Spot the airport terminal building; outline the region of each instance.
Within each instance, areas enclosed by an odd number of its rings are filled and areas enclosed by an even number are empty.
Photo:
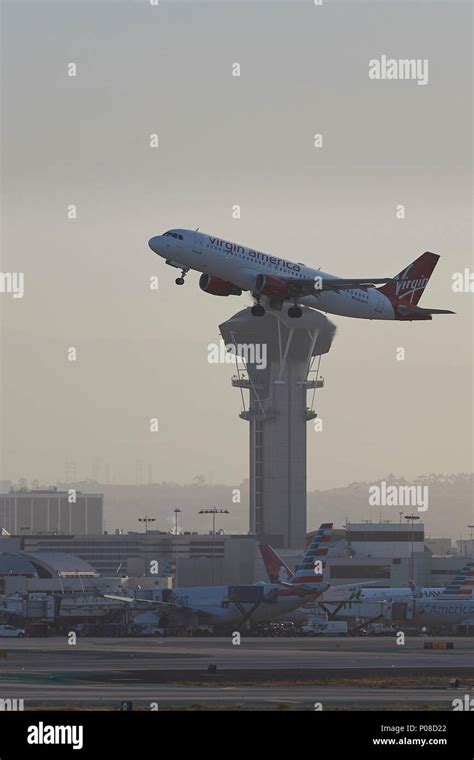
[[[160,572],[177,563],[179,586],[259,583],[268,578],[260,555],[257,537],[252,535],[182,533],[176,536],[171,533],[157,530],[146,532],[124,532],[88,534],[67,534],[37,533],[16,536],[25,552],[46,551],[74,555],[89,563],[102,577],[144,576],[151,561],[158,561]],[[456,551],[449,539],[443,539],[442,547],[435,543],[433,548],[444,548],[444,553],[434,553],[425,539],[423,524],[361,522],[348,524],[343,528],[333,530],[326,565],[326,577],[331,586],[365,582],[382,586],[408,586],[411,580],[422,586],[444,586],[465,565],[469,557]],[[294,570],[302,558],[302,553],[289,549],[280,549],[279,554],[289,567]],[[313,538],[310,532],[308,542]]]
[[[63,490],[51,487],[39,489],[11,489],[0,493],[0,531],[4,537],[15,537],[17,549],[28,553],[42,551],[74,556],[89,564],[102,577],[144,577],[152,561],[158,563],[160,575],[177,566],[178,586],[250,584],[267,580],[267,575],[259,552],[259,541],[273,543],[270,538],[252,533],[244,534],[181,532],[177,536],[168,530],[128,531],[103,532],[103,494]],[[333,585],[368,582],[383,586],[408,586],[411,581],[424,586],[444,586],[465,565],[472,551],[472,541],[459,542],[455,548],[449,538],[426,538],[423,521],[405,517],[403,521],[355,522],[333,530],[326,565],[326,580]],[[290,569],[294,569],[302,559],[302,551],[288,547],[277,550]],[[306,538],[309,544],[313,534],[309,533]]]
[[[11,490],[0,494],[0,529],[12,534],[22,535],[44,533],[53,533],[93,535],[103,533],[103,494],[59,491],[55,486],[47,489],[33,489]]]
[[[177,535],[158,531],[88,535],[58,534],[8,535],[4,529],[0,538],[0,592],[3,596],[0,618],[14,623],[23,619],[48,621],[59,627],[72,620],[107,621],[123,621],[126,617],[122,603],[106,594],[127,594],[134,589],[146,594],[156,588],[171,589],[174,581],[179,587],[215,585],[232,586],[256,584],[269,580],[259,552],[258,539],[252,535],[238,535],[185,533]],[[446,586],[468,561],[468,557],[455,552],[451,544],[445,544],[447,555],[436,555],[426,546],[423,525],[412,526],[405,523],[365,523],[349,524],[333,531],[326,560],[325,579],[333,586],[367,582],[382,587],[407,587],[412,579],[420,586]],[[279,551],[287,566],[294,569],[302,557],[288,549]],[[147,572],[150,562],[157,560],[160,575]]]

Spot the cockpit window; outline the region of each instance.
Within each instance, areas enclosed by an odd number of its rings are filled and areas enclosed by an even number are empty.
[[[183,240],[183,236],[182,235],[171,231],[166,231],[163,236],[170,236],[176,239]]]

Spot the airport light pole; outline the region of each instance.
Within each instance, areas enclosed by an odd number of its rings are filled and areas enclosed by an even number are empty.
[[[178,585],[178,513],[181,513],[182,510],[178,508],[174,508],[175,520],[175,526],[174,531],[175,535],[174,540],[175,544],[174,545],[175,564],[174,585],[175,589]]]
[[[147,516],[138,519],[138,521],[145,524],[145,576],[148,577],[148,541],[147,537],[148,529],[148,524],[156,521],[156,518],[152,518]]]
[[[473,535],[474,525],[467,525],[467,527],[470,531],[470,556],[473,557],[474,555],[473,539]]]
[[[405,519],[411,521],[411,578],[410,580],[414,581],[414,561],[413,530],[414,522],[420,519],[420,517],[416,515],[405,515]]]
[[[31,531],[31,535],[32,533],[31,526],[21,526],[19,530],[20,530],[20,535],[22,535],[22,531]],[[21,543],[21,549],[24,550],[24,541],[22,538]]]
[[[199,514],[212,514],[213,518],[213,524],[212,533],[213,539],[212,546],[213,568],[213,585],[215,585],[215,526],[216,514],[229,514],[229,510],[223,509],[212,508],[208,509],[199,510]]]

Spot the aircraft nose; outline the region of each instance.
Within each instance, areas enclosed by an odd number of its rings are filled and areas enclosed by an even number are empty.
[[[153,237],[149,239],[148,244],[152,251],[156,252],[157,253],[161,252],[159,251],[161,240],[161,236],[153,236]]]

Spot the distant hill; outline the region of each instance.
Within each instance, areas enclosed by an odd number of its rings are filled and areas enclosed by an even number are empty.
[[[443,475],[433,474],[420,476],[413,481],[407,481],[403,478],[398,478],[392,475],[370,483],[362,482],[352,483],[346,486],[322,491],[313,491],[308,494],[308,527],[311,529],[321,522],[329,519],[341,527],[347,520],[357,522],[365,519],[399,521],[399,511],[408,514],[412,511],[419,515],[425,524],[426,536],[459,539],[462,532],[464,538],[469,538],[469,532],[465,526],[474,523],[474,475],[461,473],[452,475]],[[427,512],[419,512],[408,507],[396,507],[392,506],[372,507],[368,504],[369,488],[383,480],[389,485],[420,485],[427,486],[429,499]]]
[[[128,530],[142,530],[137,518],[147,515],[156,518],[156,529],[170,531],[174,525],[174,508],[180,508],[179,529],[204,532],[211,529],[210,515],[198,515],[199,509],[216,507],[229,510],[230,514],[218,517],[217,528],[230,532],[248,532],[248,479],[234,486],[222,484],[209,484],[200,476],[192,484],[162,483],[142,485],[126,485],[102,484],[90,480],[73,484],[79,490],[104,492],[104,498],[106,529],[110,532],[117,528]],[[406,514],[413,510],[408,507],[402,508],[385,506],[380,508],[369,506],[369,487],[384,480],[390,485],[428,485],[429,505],[428,511],[418,513],[425,523],[426,535],[459,539],[461,534],[467,539],[469,532],[465,526],[474,523],[474,474],[461,473],[450,475],[433,474],[420,476],[414,481],[407,481],[391,474],[377,482],[359,482],[327,490],[316,490],[308,493],[308,528],[313,529],[322,521],[332,521],[340,528],[347,520],[355,522],[365,519],[399,521],[399,510]],[[236,502],[235,488],[240,490],[240,503]],[[58,487],[72,487],[65,484],[58,483]]]

